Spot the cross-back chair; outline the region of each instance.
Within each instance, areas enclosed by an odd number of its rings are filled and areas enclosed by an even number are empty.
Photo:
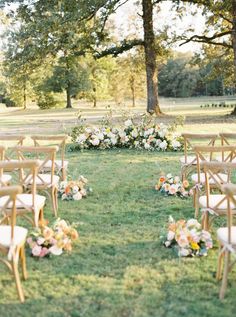
[[[197,159],[195,153],[189,154],[193,151],[193,147],[197,145],[201,145],[214,146],[216,141],[218,137],[218,134],[206,134],[186,133],[182,133],[181,136],[183,137],[184,141],[184,154],[185,155],[180,158],[181,168],[181,176],[183,181],[188,175],[190,173],[195,170],[197,163]]]
[[[54,146],[49,147],[37,146],[38,147],[32,146],[18,146],[14,148],[18,156],[19,160],[23,161],[29,158],[34,158],[39,160],[38,172],[36,176],[36,184],[37,190],[46,193],[49,198],[51,202],[54,215],[57,216],[58,208],[58,189],[60,177],[54,174],[55,168],[55,164],[54,164],[58,147]],[[29,189],[32,185],[32,178],[25,178],[25,185]],[[45,173],[45,166],[48,166],[49,162],[51,164],[51,168],[49,173]]]
[[[236,132],[234,133],[221,133],[219,134],[221,141],[222,146],[227,145],[231,145],[236,146]],[[232,161],[235,162],[236,162],[236,158]]]
[[[3,173],[2,169],[1,171],[0,169],[0,187],[3,186],[9,185],[10,181],[11,181],[12,177],[11,175]],[[4,146],[0,146],[0,162],[4,161],[5,157],[5,152],[6,148]]]
[[[192,180],[195,185],[194,188],[194,197],[195,217],[199,216],[198,215],[199,207],[199,195],[204,189],[206,182],[205,174],[202,168],[202,162],[211,162],[218,161],[218,157],[221,157],[221,163],[231,162],[236,156],[236,146],[194,146],[193,148],[195,152],[197,162],[196,169],[196,173],[192,174],[191,177]],[[217,174],[215,178],[227,182],[229,176],[223,171]],[[209,185],[212,189],[216,186],[214,178],[210,178],[209,181]]]
[[[10,218],[10,225],[0,225],[0,253],[4,255],[0,259],[0,261],[5,264],[12,274],[13,274],[16,285],[17,292],[20,300],[22,303],[25,300],[18,269],[18,265],[19,259],[21,264],[22,270],[23,279],[27,278],[26,264],[25,255],[25,243],[27,235],[27,229],[23,227],[16,226],[16,204],[17,196],[22,194],[22,188],[19,186],[9,186],[5,187],[0,187],[0,199],[5,199],[5,204],[2,206],[0,206],[0,215],[8,214]]]
[[[0,171],[6,169],[14,172],[17,168],[17,176],[16,183],[24,188],[24,193],[17,195],[16,200],[16,216],[22,216],[34,226],[38,227],[40,221],[43,221],[43,210],[45,203],[46,199],[43,195],[38,195],[36,191],[36,179],[38,171],[39,162],[35,160],[23,160],[25,161],[9,162],[0,162]],[[3,207],[6,202],[6,198],[2,197],[0,200],[0,207]],[[31,181],[31,188],[25,188],[26,181]],[[10,214],[6,213],[4,218],[2,218],[2,221],[8,220]]]
[[[227,287],[228,274],[232,270],[233,266],[236,262],[236,226],[233,226],[233,212],[236,208],[236,184],[226,184],[222,186],[222,192],[225,194],[227,202],[227,227],[222,227],[217,230],[217,236],[219,243],[219,251],[217,271],[217,279],[220,279],[222,275],[222,261],[224,257],[224,268],[222,282],[219,295],[220,299],[224,298]]]
[[[57,145],[59,150],[58,155],[60,155],[60,159],[55,159],[54,166],[55,173],[60,175],[62,180],[65,180],[67,175],[68,162],[65,158],[65,153],[66,141],[68,137],[65,135],[32,135],[31,138],[33,141],[35,146],[48,146],[49,142],[51,144],[49,145],[55,144]],[[48,162],[44,167],[45,171],[50,171],[52,163],[52,162],[48,161]]]
[[[26,137],[23,135],[12,134],[8,135],[9,134],[3,134],[5,135],[0,135],[0,145],[7,147],[5,153],[5,160],[9,161],[15,159],[14,154],[13,150],[11,149],[15,146],[22,146],[24,141]]]
[[[203,169],[205,176],[206,183],[205,184],[206,189],[205,194],[199,197],[199,205],[201,209],[202,213],[202,223],[204,229],[208,230],[213,220],[217,216],[225,216],[227,213],[227,198],[225,194],[221,192],[222,187],[223,185],[231,183],[232,173],[236,168],[236,163],[226,162],[202,162],[201,165]],[[232,210],[233,213],[236,214],[236,205]],[[214,193],[212,188],[211,183],[214,183]],[[228,177],[222,177],[222,175],[226,175]],[[219,193],[215,193],[217,188],[218,192]]]

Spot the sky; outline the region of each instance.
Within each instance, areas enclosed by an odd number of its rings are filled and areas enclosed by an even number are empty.
[[[177,32],[179,36],[184,33],[187,28],[190,27],[194,30],[196,34],[201,34],[201,31],[203,31],[205,19],[200,12],[193,17],[190,12],[185,15],[182,20],[178,19],[176,21],[176,15],[174,11],[175,10],[171,10],[172,5],[172,1],[163,1],[160,7],[161,11],[157,14],[156,11],[153,19],[155,28],[160,27],[162,28],[164,25],[168,25],[172,31]],[[132,15],[138,18],[140,22],[136,26],[137,33],[142,37],[142,23],[141,18],[138,17],[138,13],[141,14],[141,7],[137,13],[137,8],[134,6],[135,0],[130,0],[124,5],[119,8],[114,16],[115,22],[120,31],[120,34],[126,35],[129,33],[128,30],[129,21],[131,20]],[[183,46],[175,45],[175,50],[182,52],[189,52],[187,51],[195,52],[200,50],[201,45],[197,43],[189,43]]]

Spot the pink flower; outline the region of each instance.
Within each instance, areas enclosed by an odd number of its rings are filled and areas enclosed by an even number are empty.
[[[35,256],[40,256],[40,255],[42,248],[41,246],[35,245],[32,249],[32,255]]]
[[[41,250],[40,255],[39,253],[39,257],[43,257],[47,255],[49,252],[50,251],[46,248],[44,246]]]

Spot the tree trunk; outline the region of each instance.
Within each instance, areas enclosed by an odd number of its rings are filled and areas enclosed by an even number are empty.
[[[71,99],[71,86],[69,82],[68,85],[66,89],[66,93],[67,99],[66,108],[72,108]]]
[[[156,58],[155,39],[153,27],[153,5],[152,0],[142,0],[143,14],[143,19],[144,39],[145,61],[146,70],[147,88],[147,96],[148,100],[147,105],[147,111],[151,114],[155,113],[158,115],[162,113],[159,106],[158,97],[158,84],[157,75],[158,77]]]
[[[95,85],[93,88],[93,108],[96,108],[97,104],[97,93]]]
[[[133,76],[131,76],[130,81],[130,86],[132,97],[132,107],[135,107],[135,77]]]
[[[233,50],[234,62],[234,91],[236,87],[236,0],[232,0],[232,19],[233,23],[232,30],[232,34],[231,34]],[[234,115],[236,115],[236,107],[235,107],[231,114]]]
[[[25,110],[27,107],[27,100],[26,97],[27,99],[26,94],[26,82],[24,82],[23,89],[23,109]]]

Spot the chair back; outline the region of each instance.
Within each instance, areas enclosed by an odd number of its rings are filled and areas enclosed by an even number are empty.
[[[11,220],[11,238],[13,241],[14,237],[14,227],[16,223],[16,203],[17,195],[22,193],[22,187],[20,186],[7,186],[5,187],[1,187],[0,190],[0,197],[7,197],[5,204],[2,206],[0,206],[0,216],[2,217],[6,217],[4,216],[9,215],[9,210],[11,210],[10,216]]]
[[[197,166],[198,182],[199,183],[200,183],[202,167],[201,163],[204,162],[217,162],[219,161],[223,163],[230,162],[232,162],[235,157],[236,159],[236,146],[194,146],[193,149],[196,155]]]
[[[6,146],[7,147],[5,151],[5,160],[11,161],[10,160],[15,158],[14,156],[14,152],[12,151],[12,147],[17,146],[22,146],[24,141],[26,137],[23,135],[17,135],[9,134],[11,135],[5,134],[4,135],[0,135],[0,145]]]
[[[18,146],[13,148],[16,152],[19,160],[22,161],[29,160],[29,158],[38,160],[38,168],[36,178],[36,184],[41,184],[40,186],[45,187],[43,186],[47,187],[48,184],[46,184],[44,179],[39,175],[45,172],[45,167],[49,162],[51,167],[50,174],[50,182],[52,185],[53,181],[55,168],[54,164],[58,147],[56,146],[46,147],[40,146],[34,147],[36,146]],[[24,180],[29,184],[31,180],[31,179],[28,178]]]
[[[221,144],[224,145],[236,145],[236,132],[234,133],[220,133],[219,135],[221,140]]]
[[[211,179],[214,183],[214,188],[216,188],[220,191],[222,191],[223,186],[226,184],[231,184],[231,178],[233,170],[236,170],[236,163],[228,162],[203,162],[201,163],[201,167],[203,170],[205,175],[206,185],[206,191],[207,207],[209,207],[210,205],[211,185],[210,187]],[[228,209],[226,208],[222,208],[222,207],[227,200],[227,198],[225,194],[223,194],[220,200],[217,200],[214,206],[214,208],[211,204],[211,209],[215,210],[216,211],[219,209]],[[227,174],[227,178],[222,178],[222,173]]]
[[[197,145],[201,145],[214,146],[216,141],[218,137],[218,134],[205,134],[187,133],[182,133],[181,136],[183,137],[184,141],[184,153],[185,161],[186,165],[188,161],[187,158],[188,150],[193,150],[193,148],[197,143]],[[197,163],[196,159],[195,159],[190,163],[195,164]]]
[[[4,170],[11,171],[16,171],[17,169],[18,174],[18,178],[15,180],[17,185],[19,185],[23,187],[24,188],[26,181],[30,179],[32,184],[30,189],[33,199],[32,197],[33,206],[35,205],[36,185],[36,179],[38,171],[39,163],[39,161],[35,160],[26,160],[22,161],[12,161],[14,162],[4,161],[0,162],[0,175],[3,174]],[[3,187],[7,184],[2,184]],[[0,182],[0,189],[2,188]],[[25,206],[26,210],[27,209],[29,208]],[[6,186],[9,187],[11,186]]]

